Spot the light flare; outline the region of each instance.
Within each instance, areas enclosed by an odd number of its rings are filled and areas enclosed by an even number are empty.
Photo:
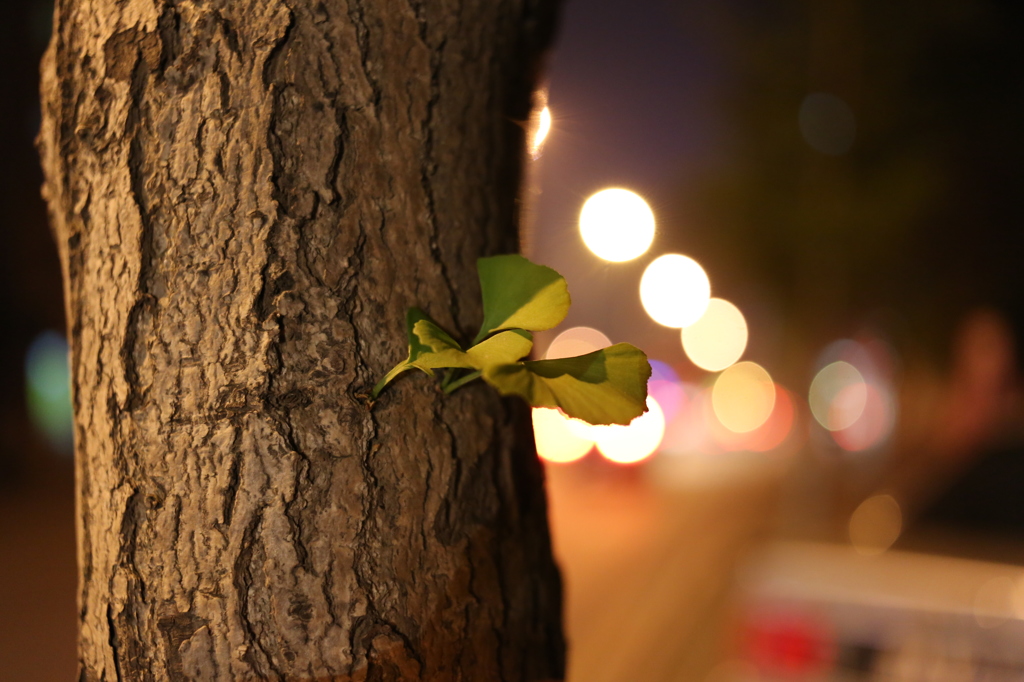
[[[538,113],[531,141],[529,146],[531,157],[535,160],[539,158],[542,152],[544,143],[552,127],[552,116],[549,107],[545,105]]]

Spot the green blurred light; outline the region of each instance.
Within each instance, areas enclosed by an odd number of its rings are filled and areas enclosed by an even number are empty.
[[[62,454],[71,454],[73,450],[73,423],[67,341],[54,331],[44,331],[31,343],[26,355],[26,397],[29,416],[35,427],[43,434],[54,449]]]

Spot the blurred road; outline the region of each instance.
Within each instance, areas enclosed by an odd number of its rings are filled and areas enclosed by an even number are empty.
[[[571,648],[568,682],[702,682],[730,644],[723,639],[738,564],[768,528],[776,489],[768,476],[669,490],[654,487],[636,471],[588,471],[583,467],[553,467],[548,467],[552,530],[567,589],[567,630]]]
[[[50,477],[47,487],[26,485],[15,491],[6,489],[0,497],[0,679],[4,682],[71,682],[75,677],[76,606],[76,580],[74,522],[74,493],[71,478]]]

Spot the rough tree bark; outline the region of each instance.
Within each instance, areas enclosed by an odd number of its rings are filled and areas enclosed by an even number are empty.
[[[64,269],[76,415],[80,576],[80,680],[539,680],[563,675],[559,580],[550,553],[541,471],[533,451],[526,408],[477,385],[444,399],[424,376],[397,381],[370,412],[363,395],[405,352],[403,316],[406,305],[420,304],[441,324],[470,338],[481,318],[474,264],[478,256],[516,250],[516,203],[524,134],[539,58],[552,36],[554,0],[57,0],[54,39],[43,66],[44,120],[40,140],[50,210]]]

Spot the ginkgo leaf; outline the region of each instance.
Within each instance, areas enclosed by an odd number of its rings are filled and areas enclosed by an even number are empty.
[[[414,324],[414,333],[422,345],[428,348],[429,352],[421,353],[414,362],[415,366],[425,370],[447,368],[483,369],[489,366],[515,362],[528,354],[533,345],[532,336],[529,332],[519,329],[505,331],[487,339],[465,351],[443,330],[429,319],[423,319]]]
[[[630,344],[619,344],[580,357],[520,362],[532,348],[532,332],[553,328],[566,317],[570,303],[566,282],[557,272],[515,254],[479,259],[477,263],[483,299],[484,321],[472,347],[466,350],[418,308],[409,308],[406,318],[409,354],[372,389],[372,400],[398,375],[414,367],[432,375],[436,369],[448,369],[441,387],[448,394],[481,376],[504,395],[520,395],[535,407],[558,407],[569,415],[596,424],[625,424],[646,411],[647,383],[652,371],[644,353]]]
[[[422,320],[433,323],[423,310],[417,307],[410,307],[406,314],[406,321],[408,345],[408,353],[407,358],[398,364],[383,377],[372,390],[371,397],[375,399],[387,384],[400,374],[410,369],[417,368],[428,374],[432,374],[429,369],[420,366],[416,363],[422,354],[431,352],[431,348],[422,343],[414,331],[415,325]]]
[[[412,331],[420,345],[425,348],[412,363],[425,371],[442,368],[473,368],[468,362],[466,353],[455,340],[435,323],[427,318],[416,322]]]
[[[496,331],[515,328],[533,331],[550,329],[558,325],[566,316],[570,305],[570,299],[565,279],[551,268],[536,264],[519,255],[503,255],[478,259],[477,264],[483,300],[484,320],[474,344]]]
[[[504,395],[520,395],[533,407],[560,407],[568,416],[584,420],[592,424],[626,424],[646,411],[647,384],[651,371],[646,355],[639,349],[629,344],[621,343],[608,348],[577,357],[493,366],[483,369],[483,378]]]

